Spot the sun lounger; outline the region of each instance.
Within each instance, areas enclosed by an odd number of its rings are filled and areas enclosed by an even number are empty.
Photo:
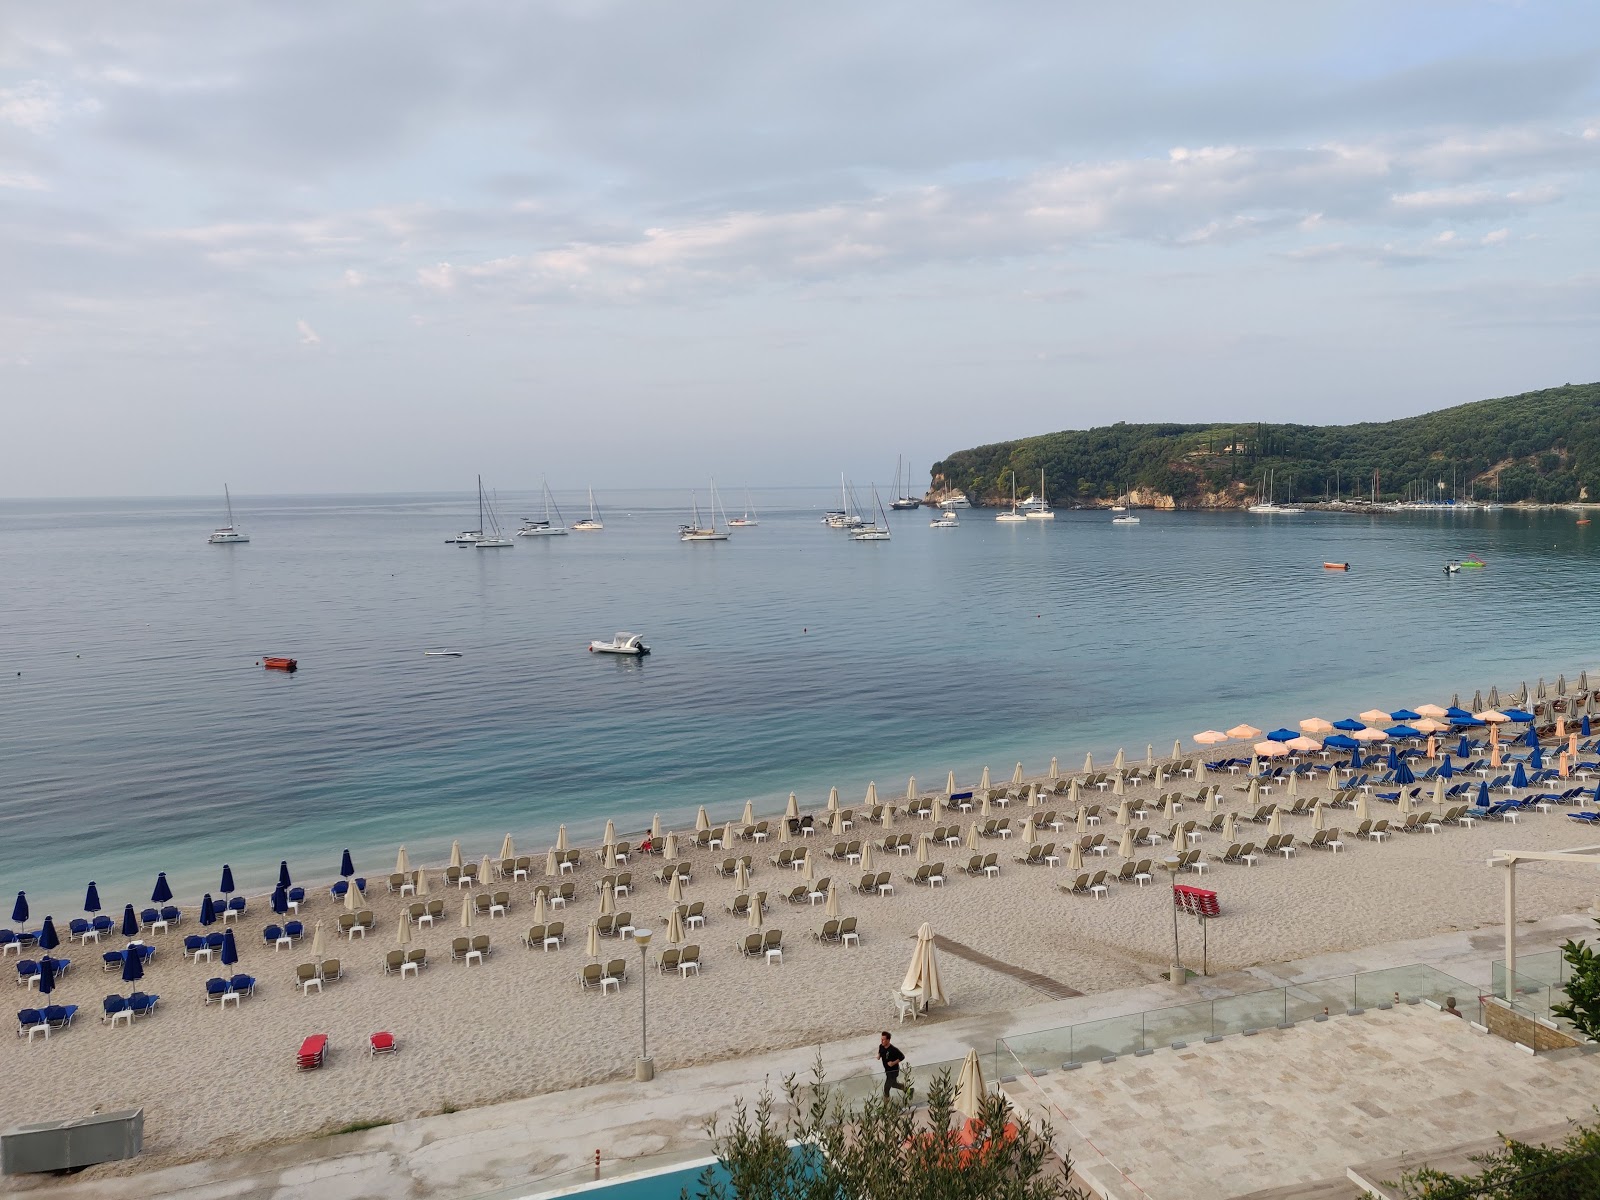
[[[297,1054],[297,1067],[301,1070],[318,1069],[324,1065],[329,1040],[327,1034],[317,1034],[306,1037]]]

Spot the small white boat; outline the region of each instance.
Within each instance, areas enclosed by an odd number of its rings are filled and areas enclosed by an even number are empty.
[[[651,653],[650,648],[642,642],[642,635],[618,631],[610,641],[592,640],[588,648],[591,653],[598,653],[625,656],[641,657]]]
[[[1124,505],[1119,503],[1112,506],[1110,511],[1114,513],[1123,513],[1127,511],[1127,507]]]
[[[574,522],[570,528],[574,532],[603,531],[604,526],[598,514],[593,495],[592,487],[588,490],[589,508],[589,516]]]
[[[729,519],[728,524],[729,528],[746,528],[757,527],[759,523],[750,500],[750,495],[747,488],[746,493],[746,504],[744,512],[741,517]]]
[[[248,536],[236,526],[231,508],[231,495],[225,483],[225,502],[227,513],[227,522],[225,526],[216,528],[208,538],[209,544],[247,544],[249,540]]]
[[[423,651],[423,656],[428,657],[443,657],[458,658],[463,657],[463,653],[458,651],[443,649],[428,649]]]
[[[1140,523],[1140,518],[1136,516],[1130,515],[1124,512],[1124,514],[1112,517],[1111,524],[1135,525]]]
[[[930,528],[950,528],[959,527],[959,521],[955,512],[951,510],[945,510],[939,518],[930,521]]]
[[[454,537],[446,540],[446,544],[455,545],[462,548],[469,548],[476,544],[482,536],[481,530],[469,530],[460,533]]]

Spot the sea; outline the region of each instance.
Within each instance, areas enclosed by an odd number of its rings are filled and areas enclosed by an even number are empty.
[[[626,837],[650,823],[686,830],[703,804],[714,821],[781,810],[791,790],[813,810],[836,785],[844,802],[923,786],[1045,770],[1170,748],[1200,729],[1278,725],[1431,702],[1597,665],[1596,530],[1563,511],[1276,516],[1142,511],[1140,525],[1114,526],[1104,512],[1059,512],[1055,521],[997,525],[990,510],[963,511],[959,529],[931,529],[929,510],[890,514],[892,541],[859,543],[820,522],[838,493],[822,488],[729,493],[734,516],[749,505],[760,523],[722,543],[681,544],[687,490],[599,492],[604,530],[475,551],[445,541],[478,522],[474,495],[234,497],[248,545],[208,545],[221,499],[0,500],[0,893],[27,890],[34,915],[78,916],[89,879],[109,909],[147,902],[157,871],[166,871],[181,903],[215,888],[225,863],[244,892],[268,891],[283,859],[298,883],[330,881],[347,847],[362,874],[386,875],[402,842],[415,862],[441,863],[455,838],[474,860],[512,834],[520,852],[542,855],[563,822],[574,841],[596,840],[608,817]],[[586,645],[620,630],[642,633],[654,652],[642,661],[593,655]],[[536,494],[498,494],[505,522],[544,513]],[[568,521],[588,511],[582,493],[556,493]],[[294,675],[262,669],[265,654],[298,659]],[[1448,575],[1444,563],[1476,556],[1485,566]]]

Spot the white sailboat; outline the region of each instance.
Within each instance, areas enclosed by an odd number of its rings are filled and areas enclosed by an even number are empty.
[[[891,540],[887,516],[874,484],[872,488],[875,505],[881,524],[864,525],[850,535],[853,541],[886,541]]]
[[[514,546],[514,541],[504,535],[496,515],[485,494],[480,475],[478,479],[479,509],[479,529],[476,539],[472,544],[478,549],[510,548]]]
[[[862,518],[855,512],[849,487],[842,472],[841,475],[842,510],[829,511],[824,515],[823,522],[831,528],[851,530],[859,528],[864,524]]]
[[[599,517],[591,486],[588,490],[589,510],[589,516],[573,523],[570,529],[574,532],[603,531],[604,527],[603,523]]]
[[[1054,520],[1056,516],[1046,500],[1044,470],[1040,468],[1039,489],[1035,506],[1030,510],[1026,512],[1025,519],[1030,520]]]
[[[1288,515],[1304,514],[1305,509],[1289,506],[1279,506],[1274,502],[1275,484],[1275,471],[1270,471],[1266,473],[1265,484],[1268,498],[1264,501],[1260,501],[1258,492],[1258,503],[1248,507],[1247,512],[1257,514]]]
[[[930,521],[930,528],[954,528],[959,527],[959,520],[957,514],[954,510],[944,510],[940,517]]]
[[[751,503],[749,490],[746,488],[746,504],[742,517],[730,519],[728,523],[730,528],[745,528],[756,527],[759,523],[754,509]]]
[[[245,544],[249,542],[249,538],[235,523],[231,507],[231,495],[227,484],[225,484],[225,503],[227,514],[227,525],[216,528],[208,538],[209,544]]]
[[[726,517],[724,513],[724,529],[718,530],[716,521],[719,505],[714,480],[711,480],[710,526],[702,526],[700,513],[698,507],[697,495],[692,496],[693,519],[691,524],[679,527],[680,542],[717,542],[729,540],[729,534],[726,529]]]
[[[568,532],[546,480],[541,480],[545,514],[543,519],[525,518],[517,532],[518,537],[566,536]]]
[[[1022,523],[1026,521],[1027,517],[1018,511],[1016,496],[1016,484],[1015,471],[1012,471],[1012,502],[1009,511],[1001,512],[994,518],[996,522],[1005,523]]]

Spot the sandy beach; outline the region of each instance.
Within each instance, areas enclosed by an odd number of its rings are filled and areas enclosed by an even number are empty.
[[[557,952],[526,951],[519,939],[531,921],[530,889],[544,874],[538,853],[532,882],[504,883],[514,902],[509,916],[473,925],[492,936],[493,953],[482,967],[449,961],[466,891],[447,886],[433,869],[429,891],[447,904],[444,920],[413,935],[433,960],[418,978],[383,974],[405,900],[386,893],[384,864],[366,865],[375,929],[351,943],[331,932],[344,908],[323,886],[309,887],[304,920],[325,921],[346,978],[303,996],[292,978],[310,945],[276,952],[260,939],[271,913],[263,896],[235,926],[243,970],[259,979],[256,995],[226,1009],[202,1004],[204,982],[223,968],[182,958],[180,933],[196,930],[192,904],[181,930],[152,938],[160,949],[140,987],[161,997],[159,1011],[130,1028],[99,1025],[102,996],[133,989],[99,967],[103,946],[63,945],[73,969],[53,998],[81,1006],[75,1025],[44,1043],[7,1039],[2,1054],[10,1077],[35,1081],[0,1097],[0,1124],[138,1106],[146,1109],[146,1167],[295,1139],[359,1123],[390,1121],[572,1087],[629,1074],[640,1046],[639,949],[602,938],[601,958],[628,957],[631,976],[619,995],[579,989],[588,923],[598,914],[599,855],[590,849],[575,876],[577,900],[565,910],[568,943]],[[721,852],[685,851],[694,873],[684,899],[706,901],[707,926],[689,939],[701,945],[704,972],[696,979],[650,973],[650,1049],[659,1070],[872,1032],[893,1019],[891,996],[904,974],[921,923],[998,961],[1088,993],[1152,982],[1171,956],[1172,922],[1166,886],[1114,885],[1104,900],[1059,892],[1068,870],[1016,864],[1016,841],[985,841],[1003,866],[998,878],[964,876],[965,849],[934,853],[952,868],[944,888],[914,887],[900,877],[916,868],[916,856],[878,855],[878,867],[894,871],[894,896],[860,897],[843,886],[859,872],[820,857],[835,841],[826,835],[789,843],[814,849],[818,872],[841,882],[841,912],[859,919],[860,948],[820,944],[809,936],[824,920],[822,906],[773,904],[766,925],[786,933],[783,965],[742,958],[734,947],[750,929],[723,909],[739,889],[713,869]],[[1347,835],[1344,854],[1308,851],[1250,866],[1218,864],[1184,881],[1218,891],[1224,916],[1210,926],[1209,953],[1213,972],[1441,932],[1497,925],[1503,880],[1485,861],[1499,847],[1554,848],[1594,840],[1559,811],[1525,814],[1518,824],[1486,823],[1360,842]],[[933,1019],[1015,1010],[1047,997],[1007,972],[946,953],[940,960],[951,1004]],[[1596,897],[1595,881],[1572,868],[1524,868],[1519,874],[1519,912],[1525,921],[1584,908]],[[635,864],[636,892],[619,905],[656,928],[655,957],[669,904],[653,858]],[[777,894],[801,878],[767,861],[782,845],[740,845],[758,864],[753,886]],[[335,1053],[329,1070],[297,1072],[293,1055],[303,1037],[328,1033]],[[398,1036],[400,1054],[369,1058],[366,1037],[381,1029]],[[1223,790],[1222,809],[1246,810],[1237,777],[1211,773]],[[1115,800],[1095,794],[1107,817],[1099,829],[1116,842]],[[1198,934],[1184,922],[1185,960],[1199,966]],[[1311,817],[1284,817],[1283,828],[1309,840]],[[1196,843],[1208,860],[1222,854],[1220,833]],[[923,833],[928,822],[900,817],[891,832]],[[1353,829],[1353,812],[1329,810],[1325,823]],[[1239,835],[1264,841],[1265,827],[1243,824]],[[1029,810],[1015,803],[1005,813],[1019,827]],[[1115,850],[1085,868],[1121,866]],[[1394,817],[1394,806],[1372,801],[1373,816]],[[469,861],[499,847],[463,846]],[[1148,782],[1129,793],[1133,799],[1157,794]],[[864,822],[850,836],[884,835]],[[1319,785],[1299,788],[1302,796],[1327,795]],[[1166,828],[1154,812],[1143,824]],[[1065,809],[1063,796],[1040,805]]]

